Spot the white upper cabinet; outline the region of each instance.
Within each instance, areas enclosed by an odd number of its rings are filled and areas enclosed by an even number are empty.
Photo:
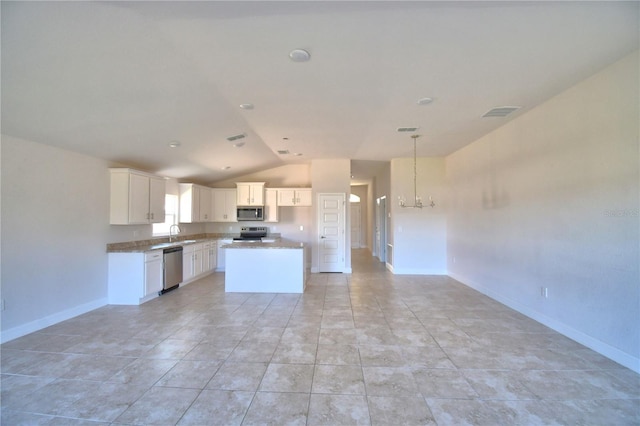
[[[278,206],[277,199],[278,191],[275,189],[266,188],[265,191],[264,217],[264,222],[278,222]]]
[[[116,225],[161,223],[165,221],[165,214],[164,210],[166,187],[165,178],[126,168],[110,168],[110,224]]]
[[[212,220],[215,222],[237,222],[236,199],[236,189],[223,189],[213,188],[211,191],[211,198]]]
[[[212,205],[211,198],[212,200],[211,188],[205,187],[199,187],[200,197],[199,195],[200,201],[199,222],[212,222],[212,210],[211,212]]]
[[[312,192],[311,188],[278,188],[278,206],[312,206]]]
[[[237,206],[264,206],[264,190],[265,182],[243,182],[241,183],[236,183],[237,189]]]
[[[180,193],[180,222],[185,223],[208,222],[212,221],[211,206],[211,188],[189,183],[179,183]]]

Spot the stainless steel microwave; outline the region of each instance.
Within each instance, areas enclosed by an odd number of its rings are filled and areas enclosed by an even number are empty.
[[[237,221],[264,221],[264,207],[237,207]]]

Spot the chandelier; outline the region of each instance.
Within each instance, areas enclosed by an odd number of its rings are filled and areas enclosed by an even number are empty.
[[[411,137],[413,140],[413,175],[414,197],[414,205],[407,205],[404,197],[399,197],[399,204],[401,208],[424,208],[421,198],[417,194],[417,170],[416,161],[417,163],[416,154],[416,139],[421,136],[417,134],[411,135]],[[433,208],[435,205],[430,195],[428,205]]]

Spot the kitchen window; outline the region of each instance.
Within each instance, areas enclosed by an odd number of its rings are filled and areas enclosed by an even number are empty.
[[[178,223],[178,214],[179,204],[177,195],[165,194],[165,223],[157,223],[153,224],[152,236],[168,236],[170,233],[170,227],[173,225]]]

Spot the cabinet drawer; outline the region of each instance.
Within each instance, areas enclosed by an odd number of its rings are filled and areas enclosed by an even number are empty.
[[[161,250],[155,250],[153,251],[145,252],[145,262],[148,262],[158,260],[162,260],[163,255],[163,251]]]

